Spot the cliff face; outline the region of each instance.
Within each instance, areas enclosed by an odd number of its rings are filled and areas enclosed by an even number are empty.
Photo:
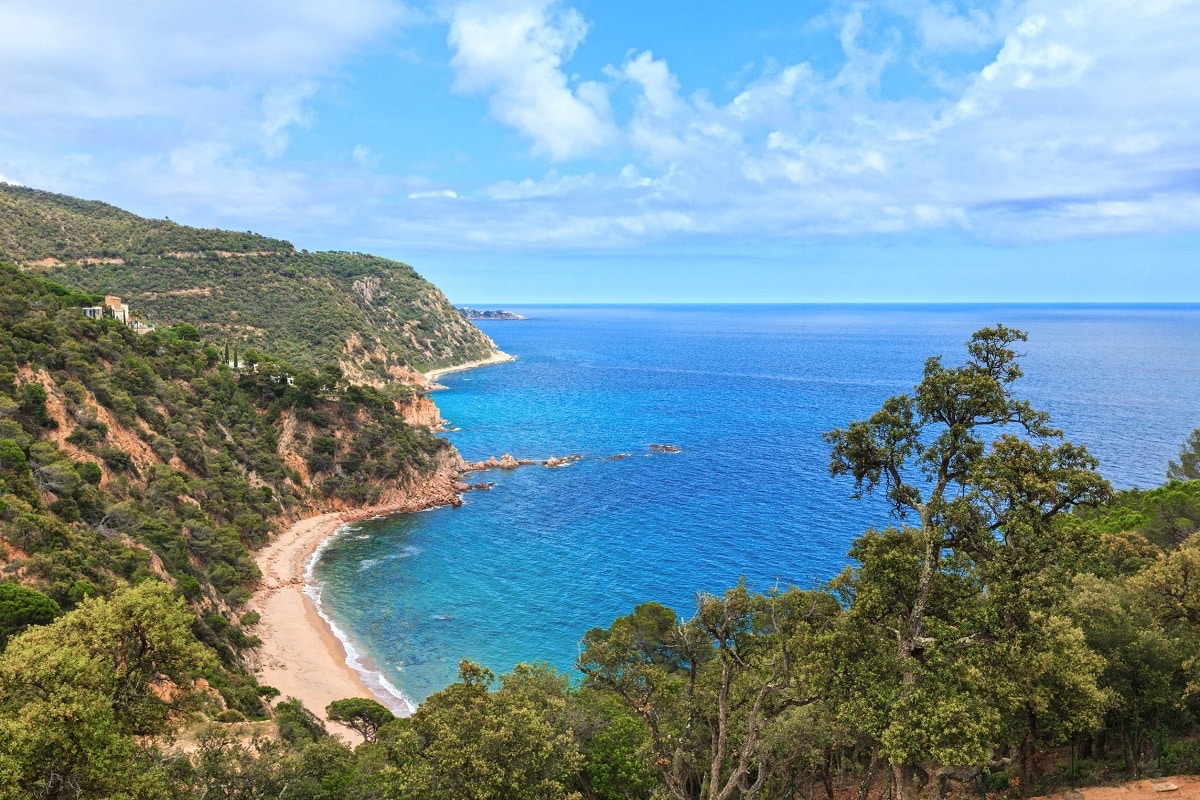
[[[69,290],[0,264],[0,577],[16,577],[45,591],[65,607],[145,574],[168,575],[192,602],[209,609],[237,608],[258,574],[249,550],[265,543],[281,524],[321,510],[408,510],[455,502],[461,459],[451,445],[432,434],[440,415],[430,399],[401,385],[382,389],[351,383],[335,372],[295,370],[271,361],[231,369],[216,346],[196,339],[194,330],[161,328],[141,335],[113,319],[89,319],[82,311],[96,299]]]
[[[415,395],[398,405],[406,423],[416,427],[423,427],[432,430],[440,430],[445,422],[432,399],[424,395]]]
[[[380,386],[395,381],[413,381],[426,370],[487,358],[496,352],[495,344],[449,303],[443,294],[406,264],[358,253],[296,251],[290,243],[253,234],[191,228],[166,221],[144,219],[107,205],[0,183],[0,257],[63,284],[89,292],[120,296],[145,322],[162,326],[188,322],[218,342],[245,353],[248,347],[300,368],[336,363],[350,380]]]
[[[461,476],[466,464],[454,447],[449,447],[440,453],[434,466],[430,471],[401,482],[382,487],[375,504],[368,506],[347,506],[336,501],[329,506],[327,510],[343,511],[346,519],[363,519],[382,514],[410,512],[448,505],[458,506],[462,504],[461,493],[466,487],[461,481]]]

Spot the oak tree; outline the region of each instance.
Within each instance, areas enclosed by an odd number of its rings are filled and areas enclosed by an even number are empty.
[[[885,659],[876,661],[873,679],[883,684],[868,715],[903,800],[920,787],[920,762],[981,763],[999,726],[1001,709],[983,702],[988,656],[982,648],[1023,627],[1047,587],[1037,577],[1058,568],[1061,540],[1056,529],[1059,517],[1078,504],[1103,502],[1111,493],[1085,448],[1063,441],[1061,431],[1051,428],[1049,415],[1012,395],[1012,385],[1022,375],[1014,345],[1027,340],[1026,333],[1000,325],[976,331],[967,344],[967,358],[960,366],[946,366],[940,357],[929,358],[914,393],[892,396],[870,417],[825,434],[831,449],[830,473],[854,479],[854,497],[882,493],[901,528],[864,537],[851,552],[861,566],[844,580],[857,635],[874,634],[892,642]]]

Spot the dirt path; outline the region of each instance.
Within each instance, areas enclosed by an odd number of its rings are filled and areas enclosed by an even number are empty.
[[[1046,800],[1200,800],[1200,776],[1173,776],[1165,778],[1146,779],[1112,787],[1092,787],[1075,790],[1068,790],[1050,795]]]

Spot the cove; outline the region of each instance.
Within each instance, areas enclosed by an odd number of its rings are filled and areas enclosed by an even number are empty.
[[[972,331],[998,322],[1030,333],[1016,390],[1101,460],[1101,470],[1117,488],[1157,486],[1188,433],[1200,424],[1200,310],[1195,306],[514,306],[528,321],[480,323],[515,362],[445,376],[434,400],[455,430],[446,435],[469,461],[505,453],[534,458],[580,453],[583,460],[564,468],[527,467],[470,477],[497,483],[492,490],[467,493],[463,506],[357,523],[328,545],[314,571],[324,607],[365,663],[417,702],[454,679],[461,657],[485,664],[498,674],[523,661],[543,660],[570,671],[583,633],[653,599],[689,616],[698,592],[720,592],[743,578],[754,589],[825,582],[847,566],[846,548],[865,528],[890,524],[880,502],[851,500],[849,483],[828,478],[828,449],[820,434],[873,412],[890,395],[911,390],[932,354],[956,364]],[[652,453],[651,443],[676,445],[680,453]]]

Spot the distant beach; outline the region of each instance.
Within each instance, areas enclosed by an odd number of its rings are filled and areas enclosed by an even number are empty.
[[[513,361],[517,357],[501,351],[497,351],[497,353],[490,357],[453,366],[436,369],[424,373],[425,378],[432,384],[432,388],[446,388],[437,384],[438,379],[447,374],[468,370],[485,366]]]

